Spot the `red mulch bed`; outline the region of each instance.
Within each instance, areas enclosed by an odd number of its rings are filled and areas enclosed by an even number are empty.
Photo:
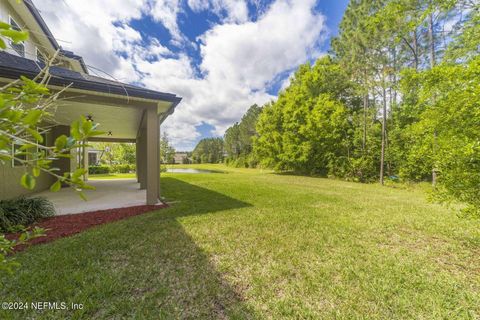
[[[15,247],[16,252],[21,251],[30,245],[46,243],[53,241],[59,238],[67,237],[81,232],[92,227],[112,222],[167,207],[169,206],[165,204],[161,205],[146,205],[96,211],[74,214],[63,215],[47,218],[31,226],[32,227],[36,226],[46,229],[46,235],[38,238],[33,239],[26,245],[20,245]],[[6,234],[6,238],[12,240],[18,238],[19,233]]]

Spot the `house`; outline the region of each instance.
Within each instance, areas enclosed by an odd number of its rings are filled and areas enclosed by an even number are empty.
[[[101,158],[105,151],[91,148],[89,148],[87,149],[88,155],[88,164],[91,165],[99,165],[100,163]]]
[[[188,157],[188,153],[186,152],[175,152],[174,157],[174,164],[183,164],[188,163],[189,159]]]
[[[56,50],[60,53],[55,66],[50,68],[51,78],[48,86],[54,93],[69,87],[62,94],[63,102],[57,107],[51,123],[44,123],[52,128],[45,136],[47,145],[51,145],[57,136],[69,133],[69,124],[83,116],[89,116],[94,122],[102,124],[100,129],[108,134],[96,137],[91,141],[116,142],[130,142],[136,144],[137,178],[140,189],[145,189],[145,203],[151,205],[159,202],[160,195],[159,176],[159,130],[162,123],[174,110],[182,99],[174,94],[155,91],[91,75],[82,57],[61,48],[54,37],[31,0],[0,0],[0,21],[8,22],[16,29],[29,31],[31,39],[19,44],[10,43],[8,49],[0,51],[0,86],[22,76],[33,78],[40,72],[46,58],[54,56]],[[0,164],[0,199],[5,199],[30,193],[19,185],[24,169],[13,164]],[[60,173],[68,171],[76,165],[77,157],[73,154],[71,159],[56,160],[55,166],[60,169]],[[54,182],[52,177],[43,175],[38,178],[34,192],[45,190]]]

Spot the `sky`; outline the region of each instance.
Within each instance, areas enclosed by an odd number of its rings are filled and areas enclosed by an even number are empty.
[[[174,112],[162,125],[161,131],[166,132],[176,150],[191,151],[199,140],[206,137],[222,136],[227,128],[240,119],[247,109],[254,103],[261,105],[276,98],[279,91],[288,86],[289,78],[300,64],[314,61],[328,51],[331,37],[335,35],[348,0],[93,0],[87,1],[69,0],[33,0],[61,47],[82,56],[89,68],[90,73],[159,91],[175,93],[183,99]]]

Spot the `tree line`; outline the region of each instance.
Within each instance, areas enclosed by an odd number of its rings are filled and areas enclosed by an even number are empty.
[[[223,141],[228,163],[237,166],[262,166],[281,171],[293,171],[305,174],[322,175],[362,182],[379,181],[382,185],[387,181],[429,181],[433,184],[436,198],[445,202],[460,201],[466,213],[476,214],[480,212],[480,9],[479,1],[427,0],[356,0],[350,2],[340,24],[339,35],[332,40],[330,53],[314,62],[300,66],[291,79],[289,86],[279,94],[278,99],[261,107],[252,106],[241,120],[226,131]]]

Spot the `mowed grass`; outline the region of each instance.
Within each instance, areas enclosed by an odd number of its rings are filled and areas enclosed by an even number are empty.
[[[83,310],[10,311],[0,311],[0,318],[63,318],[214,319],[478,319],[480,315],[480,221],[463,219],[443,207],[426,202],[425,195],[420,192],[324,179],[275,174],[250,169],[228,169],[218,165],[201,167],[223,171],[227,173],[197,174],[162,174],[162,192],[172,207],[89,230],[81,234],[45,245],[35,246],[16,256],[22,267],[13,278],[4,280],[0,289],[1,301],[39,301],[83,303]]]

